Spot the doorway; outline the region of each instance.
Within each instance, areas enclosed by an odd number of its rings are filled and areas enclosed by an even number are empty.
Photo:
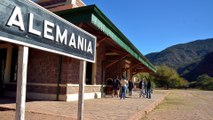
[[[87,85],[91,85],[92,83],[92,76],[93,72],[92,71],[92,63],[88,62],[87,61],[86,68],[86,83]]]
[[[17,67],[18,55],[18,49],[16,45],[0,41],[0,97],[7,95],[9,94],[3,94],[7,92],[8,92],[8,88],[10,89],[15,87],[8,87],[15,84],[17,80],[17,71],[18,65]],[[13,84],[10,84],[11,83]]]
[[[5,86],[4,87],[5,77],[5,70],[6,64],[7,50],[6,48],[2,48],[4,49],[0,49],[0,97],[4,96],[3,95]]]

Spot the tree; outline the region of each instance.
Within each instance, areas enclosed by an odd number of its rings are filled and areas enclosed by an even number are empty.
[[[144,78],[149,77],[149,73],[143,72],[144,73],[139,73],[134,76],[135,78],[136,76],[137,80],[136,82],[138,82],[142,80],[142,78]]]
[[[154,80],[156,83],[157,87],[165,87],[166,89],[173,88],[182,87],[180,86],[185,85],[187,84],[187,80],[186,82],[183,78],[182,79],[179,75],[176,71],[177,70],[168,67],[164,65],[160,66],[156,66],[157,70],[157,72],[153,74],[152,75],[154,79]]]
[[[134,82],[138,82],[138,83],[143,79],[141,78],[145,78],[146,83],[149,78],[151,81],[152,86],[152,90],[154,90],[156,87],[155,82],[153,80],[153,75],[152,77],[149,73],[144,72],[140,73],[139,73],[133,76],[137,78],[138,79]]]

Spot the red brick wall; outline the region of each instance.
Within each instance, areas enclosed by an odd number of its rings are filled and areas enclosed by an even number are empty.
[[[108,68],[107,67],[106,72],[105,79],[109,78],[113,78],[114,79],[118,74],[120,78],[121,76],[123,71],[122,70],[124,66],[123,61],[120,61],[114,64]]]
[[[31,85],[27,84],[27,92],[39,93],[46,94],[56,94],[57,92],[57,86],[52,86],[38,85]],[[14,84],[6,84],[6,91],[16,91],[17,88],[15,87],[18,85]],[[65,94],[66,92],[66,88],[64,87],[60,87],[60,92],[61,94]]]
[[[59,55],[34,49],[30,49],[29,53],[28,68],[28,75],[27,82],[36,83],[57,83],[58,77],[58,73]]]
[[[78,84],[79,82],[79,71],[80,61],[76,59],[67,57],[63,57],[62,60],[62,72],[61,70],[62,74],[61,73],[62,81],[61,79],[62,83],[63,84]]]
[[[30,49],[29,57],[28,70],[28,82],[45,83],[57,83],[59,72],[59,68],[58,70],[60,56],[59,55],[41,51],[33,49]],[[74,84],[78,84],[79,78],[79,69],[80,61],[76,59],[63,56],[62,59],[61,78],[61,84],[71,83]]]
[[[101,85],[102,83],[102,62],[105,58],[105,47],[103,43],[101,44],[97,47],[97,51],[95,52],[97,52],[96,57],[96,67],[97,65],[96,72],[96,83],[97,85]]]
[[[60,55],[55,54],[38,50],[36,49],[32,49],[30,48],[29,52],[27,80],[27,92],[41,93],[50,94],[56,94],[57,92],[57,84],[59,72],[59,65]],[[80,61],[76,59],[63,56],[62,58],[61,75],[61,84],[78,84],[79,82],[79,71]],[[97,63],[96,83],[97,85],[101,85],[102,81],[102,61],[104,60],[105,56],[105,48],[104,44],[102,44],[97,48],[97,52],[96,65]],[[74,86],[69,87],[63,86],[65,87],[60,87],[60,94],[63,94],[78,93],[78,87],[72,87]],[[99,92],[100,90],[100,86],[89,86],[85,87],[85,93],[94,92]],[[16,91],[16,84],[8,84],[6,89],[9,91]],[[38,84],[51,84],[49,85],[40,85]],[[34,84],[28,84],[30,83],[36,83]]]
[[[48,94],[55,94],[56,96],[57,92],[57,86],[46,86],[32,85],[28,85],[27,88],[27,92],[43,93]],[[65,87],[60,87],[60,92],[61,94],[65,94],[66,93],[65,89],[66,91]]]
[[[33,49],[30,49],[29,55],[28,70],[28,81],[26,82],[35,83],[39,83],[56,84],[56,86],[41,86],[35,85],[37,86],[31,85],[30,86],[29,88],[28,86],[28,92],[48,93],[52,94],[56,94],[57,92],[57,84],[59,72],[59,67],[58,69],[60,56],[56,54],[51,53]],[[63,56],[62,58],[61,75],[61,84],[78,84],[79,78],[79,67],[80,61],[76,59]],[[65,94],[67,93],[66,89],[68,88],[64,87],[60,87],[60,92],[61,94]]]

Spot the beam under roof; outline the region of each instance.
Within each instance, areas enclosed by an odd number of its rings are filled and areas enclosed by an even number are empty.
[[[99,8],[94,5],[90,5],[90,6],[81,7],[67,10],[56,12],[56,14],[75,24],[84,23],[89,23],[93,25],[101,31],[108,36],[116,43],[131,55],[139,61],[145,66],[149,69],[154,72],[156,72],[156,70],[155,68],[142,54],[127,38],[109,19],[103,14]]]

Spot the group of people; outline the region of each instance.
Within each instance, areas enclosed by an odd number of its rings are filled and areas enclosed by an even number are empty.
[[[139,97],[142,97],[142,95],[145,99],[145,97],[149,99],[151,99],[151,94],[152,90],[151,85],[151,80],[149,79],[147,79],[147,83],[144,77],[139,83],[140,93]]]
[[[118,75],[113,81],[112,86],[112,97],[116,96],[119,97],[121,98],[119,99],[126,99],[126,92],[128,87],[129,96],[132,96],[132,92],[134,87],[133,81],[130,79],[131,80],[126,80],[125,77],[123,77],[120,79],[119,79]],[[145,97],[145,96],[150,99],[151,97],[151,82],[148,78],[148,80],[147,84],[144,77],[140,82],[139,84],[140,92],[139,96],[141,97],[141,96]]]

